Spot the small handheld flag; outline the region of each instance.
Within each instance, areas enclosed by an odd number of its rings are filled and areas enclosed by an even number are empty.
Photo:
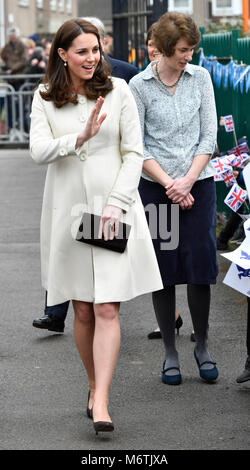
[[[224,124],[226,132],[233,132],[235,128],[234,126],[234,122],[233,117],[232,115],[226,115],[228,116],[224,116]]]
[[[247,191],[242,189],[237,183],[235,183],[227,195],[224,201],[226,205],[228,205],[235,213],[238,210],[245,200],[247,196]]]
[[[213,166],[216,171],[217,176],[218,175],[225,172],[225,171],[229,171],[231,167],[230,163],[228,163],[223,157],[221,158],[215,158],[211,160],[211,162]]]
[[[236,184],[236,179],[232,171],[230,170],[222,174],[222,177],[227,187],[232,186],[235,182]]]

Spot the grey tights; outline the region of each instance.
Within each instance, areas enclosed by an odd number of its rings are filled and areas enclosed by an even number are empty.
[[[179,367],[178,353],[175,346],[175,309],[176,305],[175,286],[168,286],[159,291],[153,292],[152,297],[156,316],[162,335],[166,352],[166,359],[164,368],[175,367]],[[189,308],[195,333],[196,344],[195,348],[198,359],[200,363],[211,360],[207,347],[207,337],[208,323],[210,304],[210,285],[203,285],[187,284],[187,296]],[[177,373],[175,369],[167,372],[168,375],[174,375]],[[204,368],[208,369],[214,366],[205,363]]]

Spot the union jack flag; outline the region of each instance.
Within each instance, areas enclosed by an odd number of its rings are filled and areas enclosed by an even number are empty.
[[[224,201],[235,213],[243,203],[245,200],[247,196],[247,191],[242,189],[237,183],[235,183],[229,192]]]
[[[224,124],[226,132],[230,132],[234,131],[234,123],[233,116],[231,115],[227,115],[229,116],[224,116]]]
[[[211,160],[211,162],[215,170],[217,175],[225,172],[226,171],[230,170],[230,164],[225,161],[224,158],[215,158]]]
[[[231,154],[229,155],[225,155],[223,158],[224,162],[229,165],[232,166],[233,162],[236,157],[235,154]]]
[[[226,153],[230,154],[228,155],[238,153],[237,150],[238,149],[240,153],[248,153],[249,151],[248,143],[246,138],[242,138],[240,139],[239,140],[238,147],[235,147],[230,150]]]
[[[223,181],[223,177],[224,173],[221,173],[214,175],[214,181],[218,182],[219,181]]]
[[[228,171],[222,174],[222,177],[227,187],[232,186],[235,182],[236,184],[236,179],[231,170]]]
[[[240,168],[244,168],[244,162],[249,159],[249,155],[246,153],[240,153],[240,154],[233,156],[235,157],[232,162],[232,166]]]
[[[242,141],[240,143],[239,141],[238,147],[241,152],[243,152],[248,153],[249,151],[248,142],[247,144],[247,140],[248,139],[244,138],[240,140]]]

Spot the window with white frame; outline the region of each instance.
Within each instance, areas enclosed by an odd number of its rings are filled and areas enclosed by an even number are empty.
[[[50,10],[52,11],[56,11],[57,5],[57,0],[50,0]]]
[[[64,5],[65,7],[64,2],[65,4],[64,0],[58,0],[58,11],[60,12],[64,12]]]
[[[241,15],[242,13],[242,2],[238,0],[212,0],[212,12],[213,16],[230,16]]]
[[[217,8],[232,7],[232,0],[217,0]]]
[[[18,0],[18,5],[21,6],[28,7],[29,5],[29,0]]]
[[[193,0],[169,0],[169,11],[173,11],[188,14],[192,14],[193,12]]]
[[[66,0],[66,13],[72,13],[72,0]]]
[[[36,0],[36,2],[37,8],[42,9],[43,7],[43,0]]]

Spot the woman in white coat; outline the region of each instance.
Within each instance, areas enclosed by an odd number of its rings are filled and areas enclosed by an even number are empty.
[[[141,132],[136,104],[127,84],[123,80],[111,78],[108,66],[103,59],[98,30],[88,22],[78,19],[65,22],[58,31],[52,44],[45,81],[35,92],[32,106],[30,140],[31,157],[39,164],[48,164],[44,194],[41,222],[41,249],[42,283],[48,294],[48,306],[72,300],[75,313],[74,330],[75,341],[88,375],[89,387],[87,414],[94,422],[95,431],[113,431],[114,427],[108,411],[108,395],[120,345],[119,303],[139,295],[161,289],[162,283],[142,204],[137,190],[143,162]],[[103,234],[105,241],[117,234],[119,221],[131,224],[131,229],[126,250],[122,254],[75,241],[76,233],[83,211],[101,215],[99,237]]]

